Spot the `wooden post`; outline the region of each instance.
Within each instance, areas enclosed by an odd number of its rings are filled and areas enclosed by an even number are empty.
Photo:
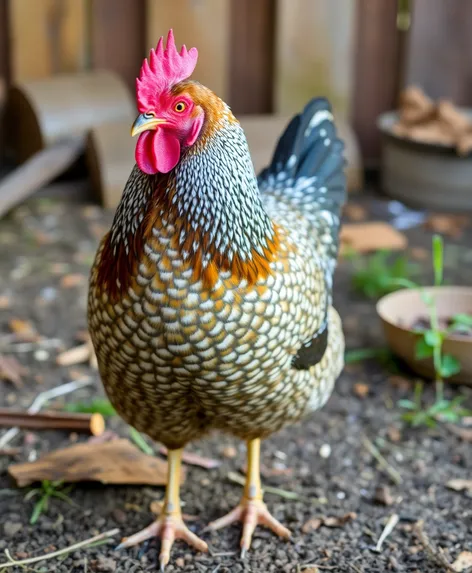
[[[429,96],[435,99],[444,97],[449,98],[458,105],[472,105],[472,3],[458,0],[414,0],[413,13],[408,52],[407,82],[421,86]]]
[[[398,78],[400,63],[399,36],[396,23],[397,13],[397,0],[357,0],[355,43],[355,55],[353,101],[351,112],[351,117],[354,129],[359,139],[366,166],[377,165],[380,153],[380,134],[376,124],[378,115],[395,107],[398,91]]]
[[[9,49],[10,45],[8,21],[9,20],[8,7],[8,0],[0,0],[0,165],[2,161],[4,149],[3,130],[4,121],[3,114],[4,103],[5,103],[6,90],[10,80],[10,53]]]
[[[145,0],[91,0],[89,7],[90,13],[89,17],[91,30],[91,53],[92,67],[96,69],[106,69],[111,70],[119,74],[134,94],[135,80],[144,57],[146,43],[145,34],[146,5]]]
[[[228,103],[236,114],[252,114],[269,113],[273,111],[273,93],[275,46],[275,27],[276,5],[275,0],[231,0],[230,17],[231,21],[230,38],[230,70]]]

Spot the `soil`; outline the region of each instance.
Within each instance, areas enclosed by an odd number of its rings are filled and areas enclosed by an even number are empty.
[[[242,489],[228,479],[229,472],[241,472],[244,465],[244,445],[228,436],[216,435],[190,445],[189,451],[220,460],[222,465],[212,471],[190,465],[182,492],[185,513],[197,517],[188,525],[210,543],[211,555],[198,554],[177,541],[167,572],[217,573],[327,571],[351,573],[397,571],[431,573],[445,570],[435,563],[413,532],[413,524],[420,519],[433,546],[442,548],[451,562],[463,551],[472,551],[472,493],[447,489],[450,479],[470,479],[472,464],[470,436],[465,425],[460,433],[443,424],[433,429],[412,429],[402,425],[397,400],[412,396],[413,380],[404,372],[373,360],[347,365],[326,408],[302,422],[273,436],[263,444],[264,483],[298,495],[298,500],[267,493],[265,498],[271,512],[294,532],[292,542],[284,542],[258,527],[249,556],[242,562],[238,551],[240,528],[235,526],[214,534],[202,532],[206,524],[236,505]],[[7,381],[1,382],[0,404],[4,406],[27,407],[41,391],[89,374],[96,383],[66,398],[70,402],[85,401],[104,394],[96,372],[86,364],[66,368],[55,364],[58,350],[75,346],[86,328],[85,314],[88,270],[101,235],[106,231],[113,215],[93,206],[84,206],[42,199],[23,205],[0,223],[0,298],[0,343],[4,354],[12,355],[10,319],[28,320],[41,336],[59,340],[60,347],[39,348],[14,354],[26,371],[22,375],[22,388]],[[26,490],[18,490],[6,473],[9,463],[34,459],[43,453],[86,438],[51,431],[40,433],[23,432],[9,446],[21,448],[15,457],[0,455],[0,554],[7,548],[16,559],[67,546],[118,526],[123,537],[147,525],[153,518],[149,503],[163,496],[163,488],[117,487],[93,484],[76,484],[70,493],[71,503],[54,499],[35,525],[29,523],[35,499],[25,500]],[[35,564],[31,571],[74,573],[95,571],[133,573],[156,570],[157,544],[116,552],[119,536],[105,544]],[[384,344],[372,301],[359,298],[350,287],[350,262],[341,262],[335,284],[335,302],[342,315],[348,348],[379,347]],[[471,235],[460,238],[446,243],[446,277],[457,284],[472,283]],[[412,254],[424,268],[425,285],[430,279],[430,233],[419,227],[407,232]],[[391,467],[399,472],[402,483],[394,483],[365,445],[364,436],[374,444]],[[392,513],[401,519],[378,553],[373,549]],[[446,388],[447,397],[466,395],[465,406],[472,406],[472,388],[456,386]],[[365,199],[359,203],[368,212],[388,214],[384,202]],[[119,419],[111,417],[107,427],[126,437],[129,431]],[[433,390],[428,384],[424,400],[433,401]]]
[[[455,324],[454,317],[438,317],[438,325],[440,330],[444,331],[448,330],[451,335],[464,337],[467,338],[472,338],[472,327]],[[413,330],[424,331],[432,329],[430,318],[422,316],[416,319],[410,327]]]

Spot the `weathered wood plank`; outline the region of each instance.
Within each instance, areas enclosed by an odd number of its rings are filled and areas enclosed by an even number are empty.
[[[415,0],[413,7],[412,24],[410,33],[406,79],[409,84],[413,83],[421,86],[431,98],[447,97],[460,105],[472,105],[472,3],[459,0]]]
[[[273,110],[273,95],[276,0],[231,0],[230,72],[228,102],[236,114],[253,114],[268,113]]]
[[[352,106],[350,115],[353,126],[359,140],[363,156],[366,164],[376,164],[380,154],[380,133],[377,127],[376,122],[378,115],[394,107],[396,102],[398,88],[399,58],[399,34],[396,26],[397,8],[397,0],[357,0],[356,12],[355,53],[353,94]]]
[[[199,49],[199,60],[193,77],[210,88],[225,100],[228,94],[229,80],[229,47],[230,5],[229,0],[164,0],[147,0],[147,48],[155,47],[160,36],[166,36],[169,29],[173,28],[178,47],[185,43],[188,48],[195,46]]]
[[[145,30],[146,4],[145,0],[94,0],[91,4],[91,58],[93,67],[111,70],[119,74],[134,93],[135,80],[145,54],[146,48]]]
[[[345,115],[349,112],[352,83],[352,60],[351,55],[354,36],[355,8],[354,3],[340,0],[277,0],[277,40],[275,94],[276,112],[292,113],[302,108],[309,99],[316,95],[324,95],[330,99],[338,113]]]
[[[14,0],[10,5],[11,68],[12,78],[16,80],[43,78],[59,72],[70,72],[85,68],[86,44],[86,0],[34,0]]]

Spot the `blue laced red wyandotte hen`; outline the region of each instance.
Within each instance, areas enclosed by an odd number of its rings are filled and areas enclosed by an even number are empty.
[[[256,178],[244,132],[226,104],[209,89],[189,78],[197,63],[197,49],[177,51],[171,30],[165,47],[162,39],[144,62],[137,83],[138,116],[131,130],[137,136],[136,163],[127,183],[110,231],[100,243],[91,275],[88,309],[89,326],[103,383],[112,404],[125,421],[168,448],[169,472],[163,512],[155,523],[121,543],[126,548],[156,535],[161,538],[160,567],[167,565],[174,539],[181,538],[202,552],[208,546],[185,526],[181,516],[179,491],[181,458],[184,445],[217,428],[247,442],[248,467],[244,494],[238,507],[209,526],[215,530],[239,520],[243,523],[241,546],[243,554],[249,549],[255,526],[263,524],[285,539],[291,532],[272,517],[263,501],[259,469],[261,439],[325,405],[343,365],[344,342],[340,318],[332,306],[332,283],[337,257],[340,212],[346,193],[342,142],[337,137],[329,102],[315,98],[291,121],[277,145],[271,165]]]

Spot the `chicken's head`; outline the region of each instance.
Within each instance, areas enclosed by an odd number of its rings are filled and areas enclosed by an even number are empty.
[[[183,46],[179,54],[176,48],[172,30],[169,30],[166,48],[161,37],[155,50],[151,50],[149,60],[145,59],[136,83],[138,109],[140,113],[132,127],[132,135],[139,135],[136,147],[135,157],[139,168],[147,174],[166,173],[172,170],[178,163],[181,155],[182,148],[193,145],[201,132],[205,117],[203,109],[192,97],[192,93],[183,89],[181,83],[191,75],[197,63],[198,53],[196,47],[188,50]]]

